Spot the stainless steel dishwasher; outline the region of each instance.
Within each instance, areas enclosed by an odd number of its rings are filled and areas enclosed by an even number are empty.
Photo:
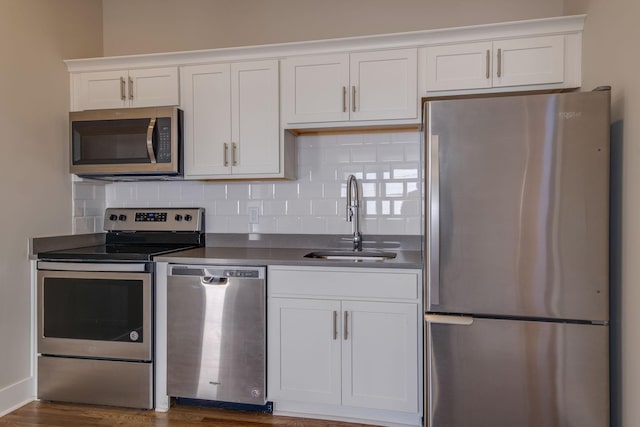
[[[266,381],[266,352],[265,267],[231,267],[199,265],[170,265],[167,286],[167,388],[168,396],[258,405],[265,405]]]

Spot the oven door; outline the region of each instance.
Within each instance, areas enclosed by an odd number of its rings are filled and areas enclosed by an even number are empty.
[[[89,357],[128,360],[151,361],[153,339],[151,302],[152,298],[152,273],[146,271],[144,264],[40,263],[38,269],[38,353],[49,355]],[[74,271],[46,270],[47,266],[54,268],[74,268]],[[84,268],[103,271],[76,271]],[[130,271],[104,271],[110,270],[125,269]],[[141,271],[132,272],[133,268]]]

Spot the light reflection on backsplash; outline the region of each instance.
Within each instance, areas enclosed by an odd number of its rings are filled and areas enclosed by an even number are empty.
[[[101,232],[104,207],[124,207],[201,206],[206,209],[206,228],[208,233],[281,233],[348,234],[351,230],[351,224],[345,221],[346,178],[353,173],[358,179],[361,191],[361,226],[363,234],[384,234],[417,235],[421,234],[420,134],[416,132],[400,132],[305,136],[298,137],[298,179],[294,181],[262,182],[211,182],[189,181],[161,182],[121,182],[104,185],[104,192],[98,189],[102,184],[74,183],[74,233]],[[248,208],[259,208],[259,224],[249,224]],[[104,202],[99,199],[103,194]]]

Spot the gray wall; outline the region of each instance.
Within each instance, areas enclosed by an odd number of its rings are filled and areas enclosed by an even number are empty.
[[[31,355],[34,350],[30,345],[31,315],[29,268],[27,245],[29,237],[45,235],[70,233],[71,227],[71,183],[67,171],[69,88],[68,73],[62,59],[73,57],[96,56],[102,54],[102,9],[100,0],[0,0],[0,54],[4,63],[0,70],[0,144],[2,151],[0,158],[0,194],[4,199],[0,213],[1,234],[0,245],[0,414],[33,397],[28,388],[31,377]]]
[[[559,0],[334,0],[104,0],[104,52],[106,56],[156,52],[190,50],[308,40],[431,29],[538,18],[562,15],[564,4]]]
[[[587,13],[583,43],[583,85],[587,90],[599,85],[612,85],[612,209],[611,234],[612,256],[611,260],[613,301],[612,323],[613,329],[614,426],[634,427],[640,425],[640,406],[637,401],[640,391],[640,336],[638,332],[640,323],[640,263],[638,259],[640,252],[640,83],[639,75],[640,61],[637,44],[640,39],[640,27],[637,22],[640,15],[640,3],[636,0],[565,0],[566,14]]]

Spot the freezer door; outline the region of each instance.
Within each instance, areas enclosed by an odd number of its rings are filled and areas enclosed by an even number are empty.
[[[428,173],[427,216],[427,311],[608,321],[608,224],[609,149],[609,91],[547,95],[513,96],[493,98],[428,102],[425,119],[428,127],[426,151]]]
[[[426,325],[427,345],[425,425],[429,427],[484,427],[507,426],[530,427],[609,427],[608,327],[597,325],[453,317],[453,322],[449,323],[450,316],[429,316]],[[471,320],[466,323],[460,319]]]

